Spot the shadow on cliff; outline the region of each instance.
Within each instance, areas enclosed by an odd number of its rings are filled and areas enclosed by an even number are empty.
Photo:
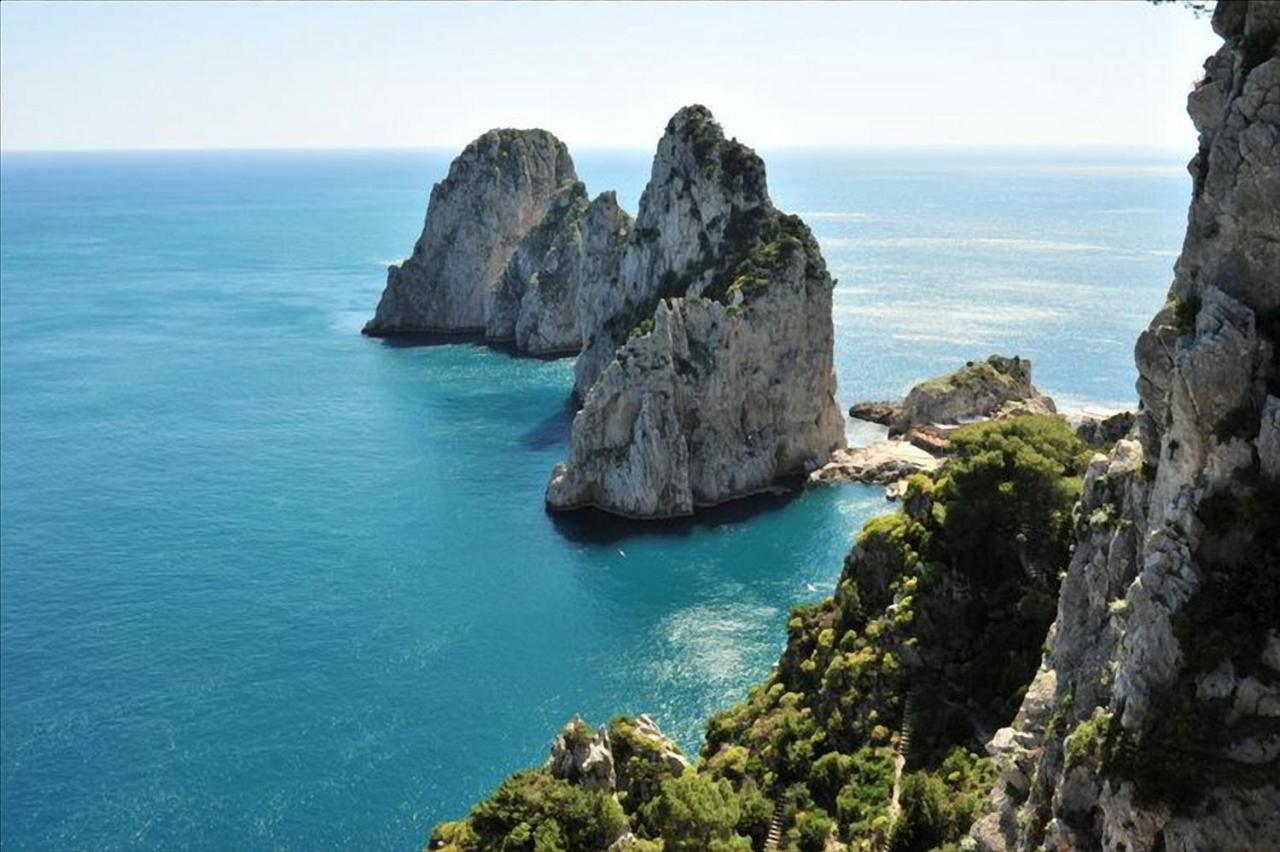
[[[685,537],[700,528],[712,529],[723,526],[744,523],[758,516],[783,509],[803,493],[803,477],[798,477],[791,481],[780,482],[777,490],[745,497],[712,507],[698,508],[692,516],[657,520],[638,520],[625,518],[590,507],[569,512],[548,512],[557,531],[571,541],[586,544],[609,544],[641,537]]]

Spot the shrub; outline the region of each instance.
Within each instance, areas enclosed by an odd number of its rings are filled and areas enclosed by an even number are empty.
[[[822,808],[798,813],[796,820],[797,844],[800,852],[824,852],[827,840],[835,828],[835,823]]]
[[[663,779],[659,796],[644,806],[645,819],[655,835],[663,838],[666,852],[701,852],[710,848],[713,841],[728,841],[733,839],[741,814],[738,798],[727,781],[716,782],[696,772],[687,771],[681,775]]]
[[[1188,333],[1194,330],[1196,320],[1202,304],[1199,295],[1192,294],[1182,299],[1174,298],[1174,317],[1175,325],[1180,333]]]
[[[954,566],[978,580],[992,585],[1005,579],[1010,572],[1029,571],[1048,574],[1067,564],[1073,540],[1071,514],[1091,452],[1065,421],[1058,417],[1036,415],[966,426],[956,430],[951,440],[954,454],[935,493],[947,505],[943,525],[948,553]]]
[[[515,773],[503,781],[493,795],[473,808],[467,819],[475,838],[474,849],[497,848],[533,851],[539,835],[545,844],[561,837],[566,848],[604,848],[624,832],[627,822],[621,807],[612,796],[600,791],[589,791],[554,778],[543,769]],[[554,821],[557,825],[550,829],[541,829],[542,824]],[[460,850],[473,847],[459,844]]]
[[[1101,744],[1111,721],[1110,713],[1099,713],[1090,719],[1080,723],[1067,741],[1066,748],[1065,763],[1068,768],[1087,762],[1100,756]]]
[[[927,852],[942,844],[947,837],[949,818],[946,789],[941,780],[934,776],[919,772],[906,775],[903,779],[900,794],[900,813],[891,830],[888,846],[892,852]]]

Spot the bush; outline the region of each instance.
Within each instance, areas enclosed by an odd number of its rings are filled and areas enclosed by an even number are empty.
[[[643,811],[646,822],[655,834],[663,839],[666,852],[701,852],[712,847],[713,841],[730,841],[734,839],[741,814],[738,798],[727,781],[716,782],[696,772],[687,771],[681,775],[664,779],[659,796],[644,806]]]
[[[796,824],[797,842],[800,852],[823,852],[828,838],[834,830],[835,824],[823,809],[815,809],[808,811],[803,811],[797,814]]]
[[[621,807],[612,796],[600,791],[589,791],[554,778],[543,769],[515,773],[502,782],[494,794],[474,807],[467,819],[475,842],[453,841],[459,849],[501,848],[505,850],[534,852],[536,843],[561,842],[568,849],[605,848],[625,832],[627,821]],[[553,822],[555,827],[541,827]]]
[[[927,852],[942,844],[947,839],[949,824],[949,813],[946,788],[938,777],[916,771],[903,777],[900,794],[900,813],[891,830],[888,846],[892,852]]]
[[[1201,298],[1197,295],[1193,294],[1183,299],[1174,298],[1174,317],[1175,325],[1180,333],[1188,333],[1194,330],[1197,317],[1201,307]]]
[[[1011,572],[1050,575],[1068,563],[1073,540],[1072,508],[1079,496],[1082,476],[1092,452],[1062,418],[1046,415],[975,424],[957,429],[952,438],[953,457],[935,494],[946,505],[943,526],[950,563],[975,579],[992,585],[1005,580]]]

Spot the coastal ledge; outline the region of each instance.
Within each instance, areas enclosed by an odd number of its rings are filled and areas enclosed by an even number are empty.
[[[896,496],[894,485],[914,474],[935,472],[946,461],[904,440],[889,439],[864,447],[836,450],[827,464],[811,473],[806,481],[809,486],[845,482],[857,482],[890,486],[889,498]]]

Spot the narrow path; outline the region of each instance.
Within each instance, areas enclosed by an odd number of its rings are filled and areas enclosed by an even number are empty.
[[[782,827],[785,809],[785,792],[780,788],[776,791],[774,811],[764,845],[765,852],[774,852],[778,849],[782,835]]]
[[[900,803],[901,781],[910,747],[914,709],[915,689],[914,685],[909,691],[904,702],[902,727],[896,745],[894,782],[889,809],[889,830],[884,836],[878,846],[881,851],[888,849],[889,834],[900,813]]]

